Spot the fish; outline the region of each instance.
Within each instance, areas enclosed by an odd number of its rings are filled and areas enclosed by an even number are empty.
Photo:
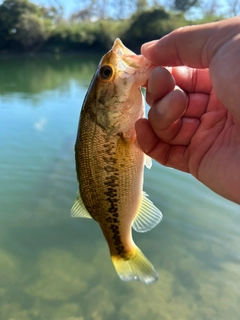
[[[135,128],[135,122],[140,118],[144,117],[144,111],[145,101],[140,87],[145,85],[150,74],[154,67],[151,62],[141,55],[137,55],[129,49],[117,38],[112,47],[101,59],[86,94],[81,111],[75,146],[75,156],[76,168],[79,190],[77,198],[71,210],[71,217],[92,218],[98,222],[108,245],[113,264],[119,276],[123,281],[138,280],[146,284],[150,284],[158,279],[158,274],[153,266],[134,242],[132,236],[132,228],[138,232],[146,232],[156,226],[162,219],[162,212],[156,208],[143,190],[144,163],[150,169],[152,160],[144,154],[138,145]]]

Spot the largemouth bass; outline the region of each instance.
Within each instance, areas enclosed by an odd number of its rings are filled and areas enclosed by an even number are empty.
[[[132,238],[132,227],[139,232],[144,232],[150,230],[162,220],[162,214],[153,204],[142,190],[143,186],[143,172],[144,164],[150,167],[151,159],[146,157],[139,147],[136,139],[135,122],[144,115],[144,99],[140,87],[146,83],[150,73],[154,67],[151,63],[142,56],[138,56],[123,45],[120,39],[116,39],[111,50],[103,56],[93,77],[82,107],[75,148],[76,168],[79,185],[79,194],[70,212],[73,217],[79,217],[92,218],[98,222],[107,241],[113,263],[120,278],[125,281],[138,280],[147,284],[157,281],[158,275],[154,268],[134,242]]]

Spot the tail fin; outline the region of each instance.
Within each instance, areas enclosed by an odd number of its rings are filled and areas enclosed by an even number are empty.
[[[112,256],[112,261],[118,274],[120,278],[124,281],[138,280],[146,284],[150,284],[158,279],[158,275],[153,266],[136,245],[135,250],[135,254],[131,257],[129,259],[125,259],[120,256]]]

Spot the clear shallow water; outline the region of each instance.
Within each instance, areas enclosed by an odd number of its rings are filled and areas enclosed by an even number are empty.
[[[159,281],[147,287],[139,282],[123,283],[118,277],[110,260],[108,248],[96,222],[83,219],[71,219],[69,213],[76,196],[77,186],[73,151],[80,108],[88,85],[99,59],[69,56],[64,58],[0,58],[0,319],[103,320],[157,320],[187,320],[240,319],[240,207],[214,194],[190,176],[154,163],[152,169],[146,171],[144,188],[157,207],[163,211],[164,218],[160,225],[146,234],[133,233],[134,240],[154,265],[159,273]]]

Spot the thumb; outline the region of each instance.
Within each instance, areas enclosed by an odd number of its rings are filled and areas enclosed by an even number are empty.
[[[141,50],[143,55],[157,65],[164,66],[176,66],[185,65],[194,68],[209,68],[212,59],[218,50],[231,39],[240,33],[240,20],[239,16],[234,18],[228,19],[212,23],[184,27],[177,29],[159,40],[152,41],[144,44]]]

